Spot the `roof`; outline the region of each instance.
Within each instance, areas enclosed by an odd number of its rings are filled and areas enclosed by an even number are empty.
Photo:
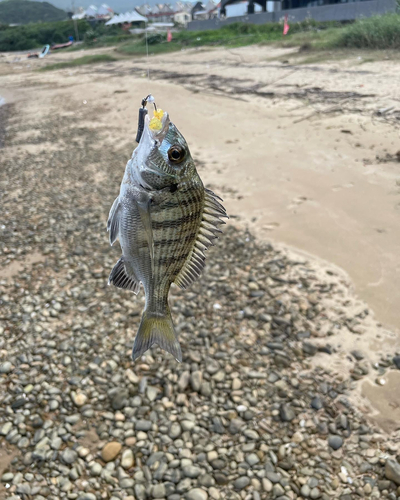
[[[98,8],[97,15],[100,16],[107,16],[112,15],[113,11],[107,4],[103,4]]]
[[[107,26],[121,23],[140,22],[147,22],[147,18],[141,15],[137,12],[136,11],[132,11],[130,12],[126,12],[126,13],[115,16],[106,23],[104,24]]]

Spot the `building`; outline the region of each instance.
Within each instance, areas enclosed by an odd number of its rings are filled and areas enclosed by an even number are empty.
[[[179,11],[174,14],[174,23],[186,28],[188,22],[190,22],[192,18],[190,13],[185,11]]]
[[[282,22],[287,15],[291,23],[304,21],[310,19],[320,22],[334,21],[339,22],[346,22],[378,15],[397,12],[398,0],[247,0],[247,11],[245,15],[241,14],[227,19],[227,7],[236,5],[244,0],[221,0],[220,19],[194,20],[188,23],[187,30],[204,30],[217,29],[234,22],[242,22],[260,24]],[[257,6],[262,10],[256,14]]]
[[[200,2],[199,2],[193,7],[192,12],[192,18],[198,20],[211,19],[218,16],[218,12],[216,4],[212,0],[208,0],[206,4],[201,4],[201,10],[200,7]]]

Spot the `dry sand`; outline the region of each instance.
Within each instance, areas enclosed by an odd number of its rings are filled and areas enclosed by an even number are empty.
[[[15,54],[0,55],[0,95],[15,103],[15,112],[41,118],[51,112],[63,119],[79,108],[102,108],[99,120],[108,125],[108,133],[97,147],[122,147],[129,155],[134,144],[137,122],[137,109],[142,98],[150,92],[155,95],[160,106],[166,109],[187,139],[205,182],[223,195],[228,212],[250,227],[261,239],[273,241],[313,258],[324,274],[329,267],[340,267],[346,287],[347,307],[358,310],[362,318],[367,303],[374,312],[363,318],[359,331],[329,338],[339,352],[332,356],[320,354],[315,357],[316,363],[331,364],[338,372],[349,369],[348,352],[360,348],[371,362],[400,350],[400,230],[400,165],[395,154],[399,150],[400,100],[400,64],[392,61],[364,63],[359,54],[343,60],[316,64],[300,64],[294,50],[265,47],[189,51],[150,57],[150,83],[146,78],[147,64],[145,58],[127,59],[112,63],[41,73],[34,71],[43,64],[79,57],[81,52],[54,54],[47,60],[15,60]],[[385,379],[385,386],[375,385],[377,374],[372,373],[355,396],[367,413],[373,405],[376,421],[388,431],[394,430],[400,418],[398,395],[399,373],[391,372]],[[38,147],[26,138],[35,136],[33,131],[28,136],[21,134],[21,147],[37,152]],[[95,128],[96,124],[89,120],[79,125]],[[112,51],[106,49],[84,53]],[[356,294],[351,291],[353,282]]]

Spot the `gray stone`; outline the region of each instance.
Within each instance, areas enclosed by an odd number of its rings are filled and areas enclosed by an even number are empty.
[[[0,435],[6,436],[11,430],[12,428],[12,424],[11,422],[7,422],[3,424],[0,429]]]
[[[200,488],[194,488],[185,494],[185,499],[188,500],[206,500],[208,499],[208,495],[206,491]]]
[[[122,478],[119,482],[119,484],[122,489],[126,489],[131,488],[133,487],[135,483],[134,480],[128,477],[124,477],[126,478]]]
[[[385,467],[385,477],[400,486],[400,464],[394,460],[390,459],[389,458],[386,462]]]
[[[7,361],[6,361],[0,364],[0,373],[7,374],[12,371],[12,366],[11,362]]]
[[[245,424],[243,420],[236,418],[235,418],[231,420],[229,426],[229,432],[232,434],[237,434]]]
[[[250,483],[250,478],[246,476],[243,476],[238,478],[233,482],[234,489],[241,490],[247,487]]]
[[[124,389],[119,388],[115,395],[113,397],[111,403],[111,405],[114,410],[118,410],[122,409],[127,405],[128,391]]]
[[[306,484],[302,486],[300,492],[303,497],[308,498],[310,495],[310,491],[311,493],[310,487]]]
[[[323,409],[323,403],[320,397],[319,396],[315,396],[311,401],[311,407],[315,409],[316,410],[320,410],[322,407]]]
[[[167,463],[163,462],[162,461],[153,475],[153,478],[156,480],[162,480],[166,471],[167,471],[168,467]],[[173,482],[175,482],[174,480]]]
[[[138,431],[147,431],[151,430],[152,426],[152,422],[148,420],[138,420],[135,425],[135,430]]]
[[[400,370],[400,356],[396,356],[393,358],[393,362],[396,367],[396,368]]]
[[[24,495],[31,495],[31,485],[30,487],[29,483],[22,483],[17,486],[17,493]]]
[[[215,484],[215,480],[214,479],[211,475],[206,473],[207,474],[203,474],[198,477],[198,484],[201,486],[207,487],[208,488],[214,485]]]
[[[188,371],[183,371],[178,381],[177,385],[179,392],[184,392],[187,387],[188,387],[190,379],[190,372]]]
[[[142,484],[135,484],[134,489],[135,495],[137,499],[138,500],[144,500],[146,497],[146,490],[144,485]]]
[[[314,487],[311,491],[310,496],[311,499],[317,499],[321,497],[321,492],[318,487]]]
[[[83,493],[79,495],[78,500],[96,500],[96,495],[86,492],[88,493]]]
[[[27,448],[30,444],[29,439],[27,437],[23,437],[18,441],[17,446],[18,448],[22,449]]]
[[[272,494],[273,493],[273,498],[280,497],[278,496],[284,495],[285,489],[278,483],[273,486]]]
[[[100,463],[96,462],[94,462],[91,467],[90,469],[93,476],[100,476],[103,468]]]
[[[253,453],[251,453],[246,457],[246,461],[251,467],[259,463],[260,461],[260,460],[257,454]]]
[[[181,434],[181,428],[178,422],[174,422],[170,425],[169,432],[169,437],[174,440],[174,439],[178,438]]]
[[[62,452],[61,456],[62,460],[67,464],[71,464],[75,462],[77,460],[78,456],[77,452],[69,448],[67,448]]]
[[[186,492],[187,491],[191,488],[192,482],[190,478],[185,478],[178,483],[176,488],[177,492],[182,493]]]
[[[273,471],[267,471],[266,473],[266,477],[273,483],[277,483],[279,482],[281,478],[281,474]]]
[[[197,392],[200,390],[203,378],[202,373],[201,371],[195,371],[191,374],[190,379],[190,383],[193,390]]]
[[[209,397],[211,395],[212,391],[210,382],[206,381],[202,382],[200,390],[201,394],[205,397]]]
[[[182,468],[183,475],[186,477],[193,478],[197,478],[201,473],[201,469],[195,466],[187,466]]]
[[[336,435],[331,435],[330,437],[329,435],[328,442],[329,445],[333,450],[337,450],[342,447],[343,443],[343,439],[340,436]]]
[[[294,410],[287,404],[283,404],[280,406],[279,413],[280,417],[282,421],[287,422],[288,422],[292,421],[295,417],[296,416]]]
[[[153,486],[152,491],[152,497],[156,499],[163,498],[166,496],[166,492],[165,485],[161,483],[162,484],[157,484]]]
[[[352,350],[351,353],[357,361],[360,361],[364,359],[364,354],[359,350]]]
[[[56,450],[60,449],[60,448],[62,444],[62,440],[61,438],[57,436],[51,441],[50,445],[52,449]]]
[[[14,474],[10,472],[6,472],[8,473],[4,473],[1,477],[1,481],[4,482],[11,482],[13,480],[14,476]]]

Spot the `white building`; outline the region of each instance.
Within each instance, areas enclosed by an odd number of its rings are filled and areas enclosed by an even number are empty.
[[[192,21],[191,20],[191,15],[190,13],[185,11],[181,11],[174,14],[174,22],[182,26],[186,27],[188,22]]]

